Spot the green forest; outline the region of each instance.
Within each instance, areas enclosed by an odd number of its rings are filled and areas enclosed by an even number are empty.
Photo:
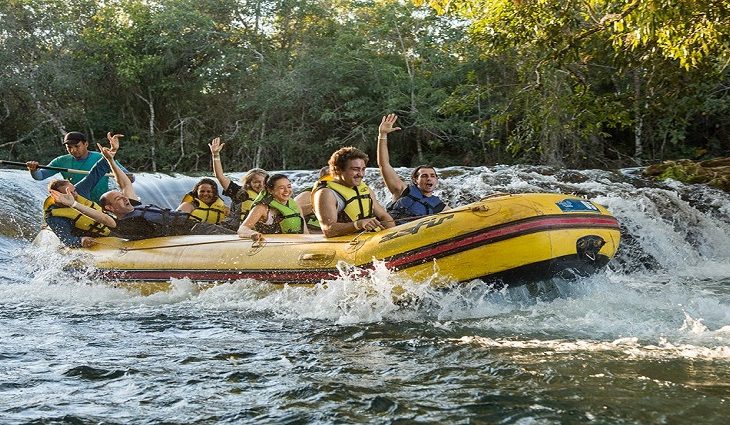
[[[270,170],[319,169],[337,147],[352,145],[362,149],[374,159],[378,124],[385,113],[397,112],[402,130],[391,137],[391,162],[398,167],[426,163],[439,167],[456,165],[533,164],[577,168],[610,168],[644,165],[675,158],[700,159],[730,155],[730,7],[727,0],[415,0],[0,0],[0,159],[47,161],[65,152],[60,140],[67,131],[84,131],[93,142],[103,141],[108,130],[126,135],[119,158],[130,170],[153,172],[192,172],[210,170],[209,140],[219,135],[226,144],[223,154],[225,170],[242,171],[256,166]]]

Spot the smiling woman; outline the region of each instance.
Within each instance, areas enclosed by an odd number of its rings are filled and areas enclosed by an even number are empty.
[[[213,224],[219,223],[225,218],[229,211],[224,202],[219,195],[217,183],[209,178],[202,178],[194,187],[191,192],[187,193],[176,210],[185,212],[190,214],[201,221]]]
[[[304,225],[305,221],[297,204],[292,198],[292,185],[289,179],[283,174],[276,174],[266,177],[265,188],[253,202],[253,207],[238,230],[239,237],[259,241],[263,239],[262,234],[295,233],[309,233],[307,227]]]

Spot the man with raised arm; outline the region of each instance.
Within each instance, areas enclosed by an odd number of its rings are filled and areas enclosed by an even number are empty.
[[[398,225],[424,216],[433,214],[443,211],[448,208],[441,199],[433,194],[438,185],[439,178],[434,168],[429,165],[421,165],[415,168],[411,175],[411,180],[408,184],[399,177],[389,162],[388,136],[391,132],[400,130],[400,127],[394,127],[397,117],[394,113],[383,117],[379,128],[377,160],[380,171],[386,186],[393,196],[393,201],[387,206],[387,210],[395,220]]]
[[[113,153],[107,148],[99,146],[100,151],[110,166],[121,191],[114,190],[106,192],[100,199],[100,204],[104,210],[114,215],[113,217],[105,213],[76,202],[68,191],[64,194],[56,191],[50,192],[57,203],[69,206],[98,222],[110,228],[111,235],[127,239],[134,240],[165,236],[200,234],[235,234],[235,231],[213,224],[200,222],[187,213],[180,211],[176,211],[151,205],[142,205],[139,201],[131,182],[127,176],[113,159]]]
[[[365,231],[376,231],[380,229],[393,227],[394,223],[391,217],[379,203],[370,189],[363,181],[368,157],[365,153],[354,147],[344,147],[333,153],[328,162],[330,169],[331,180],[320,182],[313,196],[313,205],[315,213],[325,236],[330,237],[345,235]]]
[[[83,133],[74,131],[66,133],[62,142],[69,154],[59,156],[53,159],[48,165],[67,169],[89,171],[99,162],[103,159],[102,153],[88,150],[89,143],[86,137]],[[44,180],[59,172],[58,171],[39,168],[39,163],[36,161],[27,161],[26,165],[32,176],[35,180]],[[87,197],[94,202],[98,202],[100,198],[105,192],[109,190],[109,178],[102,175]],[[63,178],[69,181],[73,184],[79,183],[85,174],[61,171]],[[135,177],[120,165],[121,168],[133,182]]]
[[[237,230],[252,208],[254,201],[264,189],[264,183],[268,175],[266,171],[259,168],[254,168],[248,171],[243,177],[240,185],[230,179],[224,174],[220,154],[226,143],[221,143],[220,137],[215,137],[209,145],[212,156],[213,171],[216,178],[223,188],[222,194],[231,198],[232,202],[230,211],[227,217],[219,224],[225,227],[233,230]]]
[[[93,237],[107,236],[110,232],[109,228],[84,215],[75,209],[56,203],[50,193],[44,204],[44,220],[47,226],[56,234],[63,244],[69,247],[91,247],[95,242]],[[89,199],[91,191],[105,174],[110,171],[109,163],[105,161],[98,161],[84,178],[74,185],[68,180],[54,178],[49,185],[49,192],[54,191],[65,193],[71,193],[75,202],[103,212],[102,207]],[[122,135],[112,135],[110,131],[106,136],[110,143],[109,153],[113,156],[117,151],[119,144],[119,139]]]

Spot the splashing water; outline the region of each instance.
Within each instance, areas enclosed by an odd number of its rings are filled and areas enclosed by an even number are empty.
[[[730,389],[730,196],[708,187],[644,182],[632,169],[619,172],[500,166],[491,168],[450,168],[439,170],[441,195],[451,205],[460,205],[497,192],[553,191],[580,194],[608,207],[623,226],[621,251],[604,272],[574,281],[554,279],[520,287],[495,289],[479,280],[441,290],[436,276],[418,282],[397,278],[378,261],[367,272],[340,263],[338,277],[305,288],[244,279],[203,290],[190,280],[172,280],[170,290],[149,295],[96,281],[89,275],[66,272],[55,249],[34,250],[28,244],[40,222],[40,204],[45,197],[44,185],[19,172],[0,171],[0,190],[6,197],[0,243],[0,357],[0,399],[8,422],[231,422],[451,422],[562,423],[569,422],[630,423],[685,422],[701,415],[703,423],[725,423]],[[136,184],[144,201],[173,208],[198,178],[181,176],[140,175]],[[316,171],[291,171],[295,192],[311,187]],[[383,202],[389,198],[374,169],[365,178]],[[24,189],[29,196],[9,196]],[[404,178],[409,170],[396,170]]]

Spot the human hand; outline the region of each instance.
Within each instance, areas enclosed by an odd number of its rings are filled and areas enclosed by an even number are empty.
[[[68,188],[65,194],[55,190],[50,189],[50,194],[53,198],[55,202],[61,205],[66,206],[71,206],[76,201],[71,191],[71,188]]]
[[[374,231],[382,228],[381,224],[378,219],[374,218],[365,218],[367,219],[362,219],[355,222],[355,226],[357,230],[368,231]]]
[[[220,142],[220,137],[217,137],[213,139],[209,145],[210,150],[213,155],[220,154],[221,151],[225,144]]]
[[[107,139],[109,140],[111,148],[112,154],[115,154],[119,147],[120,138],[124,137],[124,135],[122,134],[113,134],[112,136],[112,132],[108,132],[107,135]]]
[[[96,240],[92,237],[83,236],[82,238],[81,236],[81,244],[83,248],[89,248],[97,244]]]
[[[39,163],[36,161],[27,161],[26,163],[26,167],[27,167],[29,171],[33,172],[37,170],[39,166]]]
[[[382,136],[387,136],[390,132],[401,130],[401,127],[393,127],[398,117],[392,113],[387,115],[382,118],[381,123],[379,127],[379,134],[382,138]]]

